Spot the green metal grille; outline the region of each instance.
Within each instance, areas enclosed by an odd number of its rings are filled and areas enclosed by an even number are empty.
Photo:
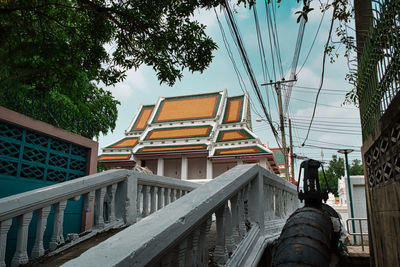
[[[88,149],[47,135],[24,128],[0,120],[0,175],[5,177],[19,179],[19,178],[30,179],[49,182],[62,182],[77,178],[86,175]]]
[[[373,13],[373,24],[371,30],[369,31],[367,40],[362,51],[362,55],[359,61],[358,66],[357,93],[359,98],[362,129],[364,139],[368,136],[376,124],[388,107],[394,97],[399,92],[400,82],[399,72],[400,62],[400,40],[399,36],[400,26],[400,1],[396,0],[381,0],[377,1],[372,1]]]

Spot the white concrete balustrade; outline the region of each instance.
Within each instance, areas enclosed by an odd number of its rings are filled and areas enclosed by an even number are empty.
[[[87,251],[77,258],[65,263],[65,267],[89,266],[209,266],[209,251],[212,251],[212,262],[219,266],[256,266],[267,244],[278,238],[286,218],[298,207],[299,203],[295,186],[257,165],[239,165],[193,191],[189,194],[181,189],[167,188],[157,188],[151,183],[139,183],[138,189],[142,195],[142,203],[139,208],[142,216],[147,218],[127,228]],[[180,198],[164,208],[160,208],[177,198]]]
[[[5,266],[5,255],[7,243],[7,235],[12,223],[12,219],[16,217],[17,229],[17,243],[11,266],[16,266],[26,263],[30,260],[44,255],[43,235],[46,229],[48,216],[52,206],[54,213],[53,227],[53,233],[50,240],[49,247],[51,251],[61,251],[60,246],[65,243],[63,230],[64,220],[64,213],[68,200],[76,201],[83,197],[83,209],[93,216],[94,227],[83,237],[70,243],[74,244],[88,238],[99,232],[114,228],[132,224],[167,205],[196,188],[197,184],[170,178],[153,176],[126,170],[112,170],[92,175],[8,197],[0,199],[0,267]],[[36,237],[30,258],[27,253],[28,231],[33,213],[37,216]]]

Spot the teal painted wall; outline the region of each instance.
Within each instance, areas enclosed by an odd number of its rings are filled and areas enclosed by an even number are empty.
[[[88,166],[87,161],[88,149],[53,137],[39,132],[34,131],[0,120],[0,198],[5,197],[28,191],[81,177],[86,175]],[[77,201],[68,201],[64,216],[64,224],[63,229],[65,238],[68,233],[80,233],[82,217],[82,200]],[[17,228],[16,218],[14,218],[7,238],[6,259],[6,263],[9,264],[15,251]],[[53,206],[47,221],[47,225],[44,238],[44,248],[48,248],[53,229],[53,223],[54,213]],[[30,255],[34,243],[36,230],[37,218],[34,212],[29,228],[28,255]]]

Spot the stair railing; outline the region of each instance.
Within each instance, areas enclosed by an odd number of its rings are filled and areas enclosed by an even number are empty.
[[[220,266],[255,266],[262,254],[267,242],[278,237],[285,220],[293,210],[298,207],[297,193],[294,185],[273,174],[257,165],[239,165],[198,188],[194,191],[148,217],[127,228],[63,265],[67,267],[82,266],[94,266],[100,264],[104,266],[207,266],[211,263]],[[272,227],[266,231],[265,222],[273,221],[278,223]]]
[[[161,177],[121,169],[107,171],[46,187],[26,192],[0,199],[0,267],[6,266],[5,259],[8,233],[15,217],[17,226],[17,238],[15,252],[12,258],[11,266],[16,266],[27,263],[30,259],[35,259],[45,254],[43,238],[51,208],[54,210],[54,220],[48,223],[53,223],[53,232],[48,246],[50,251],[54,254],[68,247],[64,246],[66,233],[63,232],[64,218],[64,212],[68,201],[76,201],[83,197],[83,210],[89,214],[92,214],[93,226],[87,234],[69,243],[70,246],[86,239],[100,232],[110,229],[132,224],[181,197],[199,185],[171,178]],[[36,234],[33,248],[29,258],[27,249],[29,228],[34,212],[37,218]]]

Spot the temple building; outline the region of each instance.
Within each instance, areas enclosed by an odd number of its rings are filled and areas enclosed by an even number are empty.
[[[250,112],[249,99],[247,94],[229,97],[226,90],[218,92],[193,95],[169,97],[160,97],[155,105],[141,105],[125,132],[125,137],[103,148],[103,152],[98,159],[107,169],[114,168],[132,168],[136,165],[149,168],[154,174],[186,180],[207,181],[240,164],[256,163],[279,175],[279,167],[271,150],[264,146],[259,139],[252,131]]]

